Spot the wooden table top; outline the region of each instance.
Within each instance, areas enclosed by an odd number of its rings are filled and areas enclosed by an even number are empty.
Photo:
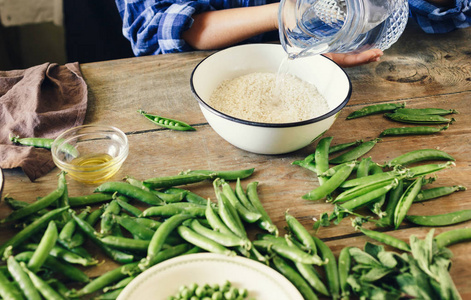
[[[258,155],[238,149],[224,141],[206,122],[191,92],[189,82],[192,69],[211,52],[193,52],[187,53],[152,56],[82,64],[81,69],[89,89],[89,101],[85,124],[115,125],[126,133],[130,143],[129,155],[122,168],[111,180],[121,180],[126,174],[141,179],[175,174],[188,169],[234,170],[255,167],[255,174],[242,182],[259,181],[259,196],[271,218],[281,229],[285,226],[284,213],[287,209],[311,231],[314,218],[325,212],[331,212],[333,207],[330,203],[303,200],[301,196],[318,185],[317,177],[311,172],[291,164],[294,160],[301,159],[314,152],[315,144],[285,155]],[[456,159],[456,166],[440,172],[431,187],[460,185],[471,188],[471,158],[470,154],[471,134],[471,54],[470,46],[471,28],[460,30],[444,35],[427,35],[414,26],[410,25],[394,46],[386,51],[381,61],[363,66],[347,69],[353,86],[352,98],[325,136],[333,136],[332,145],[359,139],[374,139],[383,129],[398,126],[380,115],[352,120],[344,119],[350,112],[373,103],[406,102],[408,107],[436,107],[457,109],[456,122],[443,132],[429,136],[386,137],[368,155],[376,162],[382,162],[409,151],[424,148],[438,148],[448,153]],[[17,199],[32,202],[38,196],[46,195],[56,187],[58,168],[33,183],[19,169],[4,170],[6,179],[4,193]],[[347,217],[339,224],[321,228],[316,235],[327,243],[336,254],[346,245],[362,247],[369,239],[354,229]],[[471,287],[467,282],[471,276],[471,243],[462,243],[449,247],[454,255],[451,274],[463,299],[471,298]],[[431,201],[413,204],[409,214],[430,215],[471,208],[470,190]],[[195,132],[178,132],[158,128],[137,113],[138,109],[184,121],[197,128]],[[412,234],[424,238],[431,228],[404,223],[398,230],[387,229],[389,234],[407,241]],[[93,193],[94,186],[80,184],[70,179],[68,183],[69,195],[74,196]],[[211,184],[203,183],[186,187],[201,196],[215,198]],[[114,266],[111,262],[101,266],[86,269],[90,276],[95,276]],[[436,234],[451,229],[471,226],[468,222],[452,226],[435,228]],[[0,245],[13,234],[5,227],[0,227]],[[0,202],[0,218],[4,218],[10,211],[5,202]]]

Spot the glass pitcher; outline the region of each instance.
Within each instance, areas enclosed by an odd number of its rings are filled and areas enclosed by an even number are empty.
[[[288,54],[290,58],[312,55],[330,52],[340,53],[353,52],[359,52],[374,48],[385,50],[395,43],[403,32],[408,20],[409,9],[407,0],[281,0],[278,17],[280,41],[284,49]]]

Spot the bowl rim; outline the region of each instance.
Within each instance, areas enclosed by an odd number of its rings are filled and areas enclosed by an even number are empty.
[[[108,130],[116,133],[121,136],[125,146],[125,150],[117,156],[112,158],[110,161],[96,165],[92,166],[82,166],[79,170],[75,170],[76,173],[87,173],[102,172],[104,169],[97,169],[97,167],[106,166],[105,169],[108,169],[118,164],[122,164],[127,157],[129,152],[129,143],[127,135],[123,131],[116,127],[111,125],[93,124],[86,124],[72,127],[61,132],[54,140],[51,146],[51,154],[54,162],[56,163],[57,167],[67,169],[73,165],[62,160],[57,157],[56,152],[59,151],[58,147],[67,141],[63,136],[75,130],[78,130],[90,128],[95,128]]]
[[[202,59],[195,67],[192,71],[190,78],[190,87],[193,94],[201,105],[214,114],[225,119],[246,125],[260,127],[273,128],[277,128],[298,127],[314,123],[328,118],[338,113],[350,100],[352,93],[352,84],[348,75],[344,69],[334,61],[326,56],[320,55],[322,58],[327,60],[336,65],[344,74],[348,83],[348,92],[345,98],[338,106],[326,113],[317,117],[305,120],[285,123],[266,123],[246,120],[231,116],[220,111],[207,104],[197,93],[193,83],[195,73],[199,66],[212,56],[227,50],[240,47],[255,46],[271,46],[282,47],[281,45],[275,44],[254,43],[250,44],[239,45],[226,48],[215,52]]]

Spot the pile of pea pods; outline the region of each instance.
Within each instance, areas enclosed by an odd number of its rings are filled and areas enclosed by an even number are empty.
[[[359,140],[330,146],[334,137],[324,137],[318,143],[314,153],[301,160],[294,161],[293,164],[306,168],[316,173],[321,185],[301,197],[313,201],[323,199],[336,205],[330,216],[325,212],[315,226],[327,225],[334,220],[338,223],[344,216],[353,214],[357,209],[367,207],[380,219],[373,221],[380,226],[392,226],[396,229],[406,220],[411,223],[424,226],[446,226],[471,220],[471,210],[462,210],[441,215],[427,216],[408,215],[408,211],[413,203],[429,200],[448,195],[454,192],[466,190],[463,186],[446,186],[424,189],[422,188],[435,181],[435,177],[426,177],[447,168],[454,166],[455,159],[446,152],[436,149],[419,149],[408,152],[394,158],[383,164],[376,163],[369,157],[364,157],[384,136],[436,134],[445,129],[455,120],[444,117],[444,115],[459,113],[452,109],[426,108],[419,109],[405,108],[405,103],[386,103],[364,107],[348,115],[346,119],[354,119],[371,115],[383,113],[387,118],[399,122],[414,124],[413,126],[386,129],[380,133],[380,137],[367,141]],[[429,125],[445,123],[445,127],[438,128]],[[446,161],[440,164],[426,162],[429,161]],[[332,157],[339,152],[344,152],[339,155]]]
[[[255,169],[225,171],[199,170],[186,171],[176,175],[139,180],[131,177],[122,182],[106,182],[97,187],[93,194],[72,197],[68,193],[65,172],[59,173],[57,189],[29,204],[9,197],[3,198],[13,210],[0,224],[17,227],[17,234],[0,247],[0,254],[5,262],[0,267],[0,297],[4,299],[116,299],[128,283],[145,270],[165,260],[181,255],[200,252],[211,252],[230,256],[241,255],[270,266],[282,274],[296,286],[305,299],[329,298],[333,299],[370,298],[379,294],[395,299],[407,297],[438,299],[460,299],[448,273],[451,254],[445,248],[454,243],[471,240],[471,228],[446,231],[433,237],[433,229],[423,242],[412,236],[408,243],[381,232],[362,228],[363,222],[375,222],[379,225],[397,228],[405,221],[424,226],[443,226],[471,219],[470,212],[464,211],[435,216],[412,216],[407,213],[413,203],[432,199],[465,189],[461,186],[421,189],[435,180],[426,176],[452,166],[455,159],[445,152],[434,149],[422,149],[404,154],[382,165],[363,157],[381,140],[359,141],[331,146],[332,137],[324,137],[319,141],[313,154],[293,163],[317,173],[320,186],[302,196],[307,201],[326,199],[334,204],[334,212],[323,214],[315,224],[316,229],[349,215],[357,216],[356,227],[364,234],[403,253],[388,252],[380,245],[366,244],[364,250],[353,247],[343,248],[337,258],[327,244],[309,231],[289,212],[285,213],[287,236],[279,236],[279,230],[264,209],[257,190],[258,182],[252,180],[243,188],[241,180],[251,177]],[[92,268],[101,263],[88,252],[90,243],[119,266],[95,278],[88,278],[83,268]],[[205,181],[213,185],[216,201],[205,199],[185,188],[193,183]],[[387,108],[377,106],[363,110],[362,116],[380,112],[406,114],[411,111],[398,111],[402,105]],[[399,120],[438,122],[438,118],[430,117],[431,110],[427,110],[426,117],[393,117]],[[245,229],[250,224],[258,226],[261,232],[250,240]],[[358,215],[357,208],[369,208],[378,219]],[[429,164],[413,167],[408,165],[427,160],[445,160],[443,164]],[[421,126],[413,134],[432,134],[432,129]],[[413,133],[392,129],[380,136],[395,134],[408,135]],[[424,253],[440,265],[430,265],[421,259]],[[331,159],[330,154],[345,152]],[[427,280],[429,288],[420,286]],[[447,128],[437,128],[436,133]],[[379,272],[384,275],[374,277]],[[421,282],[414,281],[416,276]]]

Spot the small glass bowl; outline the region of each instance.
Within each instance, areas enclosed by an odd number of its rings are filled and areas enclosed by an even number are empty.
[[[120,168],[128,155],[129,149],[128,140],[125,134],[117,128],[112,126],[98,125],[83,125],[66,130],[57,137],[52,144],[51,149],[53,160],[57,167],[64,171],[75,180],[81,182],[89,184],[95,184],[103,182],[112,177]]]

